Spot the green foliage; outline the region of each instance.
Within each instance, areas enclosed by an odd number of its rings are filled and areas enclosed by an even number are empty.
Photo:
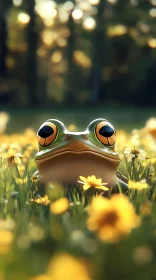
[[[90,262],[94,272],[93,279],[97,280],[108,279],[106,280],[125,279],[139,279],[143,280],[155,278],[156,244],[156,224],[155,220],[156,214],[156,181],[150,176],[154,166],[148,165],[144,167],[141,161],[137,159],[127,163],[126,159],[121,162],[120,171],[131,180],[138,181],[146,179],[150,187],[141,191],[135,190],[129,190],[128,195],[137,212],[141,218],[141,226],[132,231],[127,237],[117,243],[111,244],[100,241],[95,234],[87,230],[86,221],[87,216],[86,209],[87,204],[96,193],[92,191],[86,193],[76,185],[74,186],[70,184],[62,189],[59,185],[49,184],[43,192],[43,186],[39,186],[39,182],[31,182],[32,169],[26,165],[22,177],[16,165],[9,166],[5,163],[1,161],[0,170],[1,174],[0,179],[0,225],[3,218],[8,224],[6,227],[13,233],[14,239],[13,244],[8,254],[1,254],[0,248],[0,270],[6,280],[20,279],[24,280],[34,275],[45,273],[51,256],[58,252],[67,252],[73,255],[84,257]],[[43,197],[45,190],[52,202],[63,196],[69,197],[70,203],[69,209],[63,214],[57,215],[51,213],[49,205],[39,204],[32,200],[40,199],[39,187],[41,188]],[[143,205],[150,203],[151,211],[147,216],[142,210]],[[3,234],[0,226],[0,236]],[[21,181],[17,180],[19,177]],[[22,182],[26,178],[28,179]]]

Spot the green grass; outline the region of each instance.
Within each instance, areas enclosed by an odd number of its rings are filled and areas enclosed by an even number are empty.
[[[140,140],[138,148],[145,149],[150,160],[143,161],[136,159],[129,162],[123,157],[123,151],[126,146],[134,148],[133,135],[123,133],[124,139],[119,131],[116,148],[122,159],[118,171],[130,180],[138,182],[145,179],[149,187],[140,191],[132,189],[127,191],[126,196],[134,208],[141,221],[140,225],[131,231],[125,237],[121,236],[120,240],[113,243],[101,240],[98,236],[98,232],[90,231],[87,225],[88,217],[88,208],[93,197],[98,196],[97,190],[91,189],[85,192],[77,182],[74,186],[70,184],[63,188],[56,184],[43,185],[38,181],[33,182],[32,177],[37,168],[34,161],[37,145],[36,136],[22,133],[28,126],[36,131],[47,118],[57,118],[64,122],[66,126],[73,123],[78,127],[78,131],[86,128],[90,121],[98,117],[108,118],[118,129],[129,131],[133,128],[142,128],[148,118],[153,116],[152,110],[126,110],[115,107],[110,109],[108,107],[86,111],[87,109],[77,109],[73,112],[69,110],[62,111],[54,110],[43,112],[38,111],[9,112],[10,118],[7,129],[9,136],[1,135],[0,140],[1,150],[0,169],[0,280],[31,280],[33,276],[44,274],[44,277],[34,280],[49,280],[46,275],[51,259],[58,254],[69,254],[87,262],[89,266],[90,278],[84,278],[79,269],[74,272],[74,278],[64,278],[68,271],[72,270],[72,264],[67,265],[64,269],[61,265],[57,267],[62,274],[62,278],[51,277],[50,280],[114,280],[118,279],[135,280],[155,280],[156,276],[155,264],[156,260],[156,168],[155,139],[145,132],[137,131]],[[27,153],[28,159],[22,157],[22,165],[10,164],[13,158],[4,158],[3,152],[7,153],[12,144],[16,145],[22,154]],[[62,197],[68,197],[70,205],[66,212],[59,215],[53,214],[50,210],[50,204]],[[47,205],[38,204],[32,200],[42,199],[46,193],[51,203]],[[123,207],[126,224],[128,214]],[[11,135],[18,132],[18,135]],[[5,149],[2,144],[6,144]]]
[[[33,197],[34,199],[44,194],[42,187],[39,182],[32,182],[31,177],[35,169],[33,161],[30,161],[25,167],[25,171],[21,178],[28,178],[26,183],[20,184],[16,182],[16,178],[20,176],[17,166],[5,166],[3,160],[0,167],[0,218],[9,222],[2,226],[0,225],[0,246],[4,245],[1,236],[3,227],[13,233],[14,239],[12,246],[7,254],[0,254],[0,270],[6,280],[19,279],[23,280],[37,274],[43,274],[47,269],[48,263],[53,254],[60,252],[67,252],[73,255],[85,258],[90,262],[93,269],[93,275],[91,279],[99,280],[134,279],[155,279],[156,274],[155,270],[156,254],[156,182],[155,178],[151,179],[149,175],[155,171],[155,165],[144,167],[140,161],[131,162],[123,161],[119,170],[123,172],[132,180],[138,181],[142,179],[146,179],[149,185],[149,189],[141,191],[133,190],[127,193],[131,202],[134,206],[138,215],[141,217],[141,226],[133,230],[127,237],[116,243],[111,244],[104,242],[97,238],[97,234],[89,231],[86,225],[87,214],[85,209],[86,203],[97,193],[89,191],[85,193],[77,187],[69,186],[64,190],[54,187],[50,184],[46,190],[49,198],[52,202],[60,197],[65,196],[69,198],[71,205],[66,213],[59,215],[52,214],[49,210],[49,206],[41,205],[30,201]],[[147,215],[141,214],[141,204],[151,201],[151,214]],[[78,238],[74,238],[76,232]]]
[[[61,121],[67,126],[71,124],[75,124],[79,130],[85,130],[89,123],[93,120],[97,118],[106,118],[114,125],[116,129],[123,129],[130,132],[134,127],[135,122],[135,128],[142,128],[145,124],[146,120],[155,115],[155,108],[148,107],[144,108],[123,107],[115,105],[107,105],[100,106],[96,106],[92,107],[88,106],[83,106],[79,108],[68,108],[64,109],[54,108],[45,110],[39,109],[32,109],[34,110],[29,109],[15,110],[8,111],[10,116],[10,120],[8,124],[7,131],[8,133],[23,132],[26,128],[30,127],[37,131],[41,124],[46,120],[50,118],[55,118]]]

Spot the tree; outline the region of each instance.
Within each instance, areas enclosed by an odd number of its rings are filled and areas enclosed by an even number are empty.
[[[1,0],[0,3],[0,77],[6,77],[7,73],[6,61],[7,51],[7,23],[6,16],[7,18],[7,13],[12,4],[12,1],[10,0]]]
[[[106,2],[102,0],[101,0],[98,7],[98,12],[96,18],[96,26],[97,26],[94,32],[93,38],[94,46],[93,44],[92,64],[91,75],[90,79],[91,81],[90,86],[91,84],[90,91],[91,92],[90,99],[91,103],[95,104],[99,99],[100,90],[100,86],[102,81],[102,70],[104,66],[104,62],[103,60],[105,52],[105,26],[104,11],[106,6]]]
[[[39,102],[37,92],[37,60],[36,56],[38,44],[38,34],[36,25],[35,14],[35,0],[27,0],[26,3],[26,10],[30,17],[30,20],[27,27],[27,38],[26,38],[28,45],[27,59],[26,72],[26,83],[28,88],[29,104],[30,106],[35,107]]]

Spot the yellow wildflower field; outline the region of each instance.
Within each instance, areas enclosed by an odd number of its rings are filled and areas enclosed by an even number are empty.
[[[140,279],[155,279],[156,275],[155,263],[156,259],[156,118],[151,118],[141,130],[133,129],[130,134],[123,130],[117,130],[116,150],[119,154],[121,161],[117,172],[119,177],[126,178],[128,185],[128,191],[124,194],[120,192],[116,194],[102,195],[108,193],[107,182],[91,174],[87,178],[80,174],[76,185],[64,187],[57,182],[48,184],[43,188],[38,176],[34,173],[37,169],[34,158],[38,148],[36,133],[33,129],[28,129],[21,134],[8,135],[3,131],[0,136],[0,280],[93,280]]]

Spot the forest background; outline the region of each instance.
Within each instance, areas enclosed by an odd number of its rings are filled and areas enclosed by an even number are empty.
[[[156,65],[156,0],[81,0],[67,1],[59,0],[55,1],[47,0],[0,0],[0,107],[12,109],[31,108],[72,108],[80,107],[84,105],[95,106],[105,108],[116,106],[148,108],[153,107],[156,102],[156,85],[155,81]]]

